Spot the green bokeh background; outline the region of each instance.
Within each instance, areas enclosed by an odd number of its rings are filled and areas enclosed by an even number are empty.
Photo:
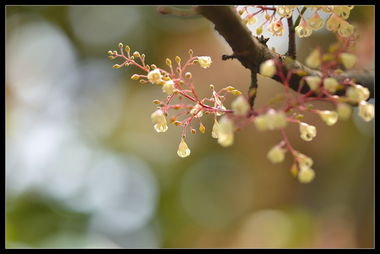
[[[374,121],[367,123],[359,119],[355,113],[352,119],[329,127],[311,114],[304,119],[317,127],[318,135],[312,142],[301,141],[296,125],[286,130],[294,147],[313,158],[317,178],[308,185],[300,184],[290,173],[291,160],[288,156],[282,164],[270,164],[265,153],[282,138],[278,132],[259,132],[251,125],[236,133],[234,146],[222,148],[211,136],[212,118],[205,116],[206,135],[198,133],[187,138],[192,156],[182,159],[176,155],[181,129],[171,125],[166,133],[155,133],[149,115],[156,109],[151,100],[164,98],[161,90],[153,85],[142,85],[130,79],[131,74],[142,72],[132,67],[116,70],[112,68],[113,62],[107,59],[107,51],[116,49],[119,42],[145,54],[147,62],[164,67],[166,57],[173,58],[177,55],[186,60],[188,49],[193,49],[195,55],[210,55],[214,62],[208,70],[194,66],[190,67],[199,96],[209,96],[209,83],[219,88],[231,85],[245,92],[249,83],[249,72],[235,60],[221,61],[221,55],[231,53],[229,46],[213,29],[212,25],[204,18],[178,18],[159,14],[154,6],[6,6],[6,234],[6,248],[373,248],[374,242]],[[348,21],[358,26],[359,35],[356,50],[360,67],[373,68],[374,36],[374,6],[355,6]],[[308,38],[298,41],[298,58],[303,61],[311,49],[319,45],[324,50],[336,39],[332,33],[323,29]],[[273,81],[260,76],[256,107],[263,105],[272,97],[283,92],[283,88]],[[269,44],[283,54],[288,46],[286,36],[269,39]],[[332,109],[330,104],[315,103],[321,109]]]

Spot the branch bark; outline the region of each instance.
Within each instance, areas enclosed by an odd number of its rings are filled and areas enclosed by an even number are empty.
[[[309,76],[321,76],[321,72],[310,68],[297,61],[274,52],[267,47],[265,43],[260,42],[258,38],[251,35],[251,33],[241,21],[235,10],[230,6],[197,6],[193,9],[212,22],[215,26],[215,30],[225,39],[232,49],[233,51],[234,58],[237,58],[244,67],[250,69],[253,77],[253,74],[257,73],[260,65],[264,61],[278,57],[285,63],[285,74],[289,70],[296,68],[301,69]],[[369,89],[371,98],[374,97],[374,71],[356,71],[347,71],[340,75],[334,76],[337,80],[342,80],[346,78],[354,79],[355,82]],[[294,74],[290,82],[290,86],[293,90],[297,91],[300,84],[300,80],[302,76]],[[306,84],[300,91],[302,93],[306,93],[310,90]],[[280,77],[275,76],[271,78],[280,82]],[[339,91],[338,95],[344,94],[344,91]]]

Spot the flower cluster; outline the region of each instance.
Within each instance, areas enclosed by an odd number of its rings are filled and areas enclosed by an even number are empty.
[[[171,59],[167,58],[166,63],[168,70],[160,68],[153,64],[151,65],[145,63],[145,55],[135,51],[132,55],[128,44],[125,48],[121,42],[119,45],[119,51],[107,51],[111,60],[118,58],[123,60],[123,63],[112,66],[117,69],[121,68],[125,66],[133,65],[141,69],[146,74],[132,74],[131,80],[138,80],[142,84],[150,83],[159,86],[166,97],[164,100],[154,100],[153,103],[159,106],[151,115],[151,119],[153,123],[153,128],[159,133],[168,131],[168,123],[182,127],[182,133],[179,146],[177,152],[178,156],[183,158],[189,156],[191,152],[185,140],[188,129],[193,135],[197,131],[193,127],[195,119],[198,123],[200,133],[205,133],[206,129],[202,121],[203,115],[214,115],[214,123],[211,134],[223,146],[228,146],[232,145],[234,138],[235,124],[230,118],[233,111],[237,117],[243,117],[251,110],[246,98],[242,96],[240,91],[231,86],[226,87],[216,92],[213,85],[210,86],[212,92],[210,97],[201,99],[197,95],[192,79],[192,73],[186,70],[191,66],[196,64],[205,69],[210,68],[212,61],[211,57],[207,56],[193,56],[192,50],[189,50],[189,58],[184,64],[179,56],[175,58],[176,66],[174,66]],[[238,96],[236,100],[231,104],[232,109],[226,109],[223,103],[227,94]],[[177,112],[172,114],[173,110]]]
[[[284,29],[283,20],[296,16],[296,22],[294,26],[296,34],[300,37],[307,37],[311,35],[313,31],[320,30],[325,25],[325,21],[321,18],[320,13],[323,12],[329,14],[329,16],[326,22],[326,29],[332,31],[337,32],[338,35],[342,37],[349,37],[354,33],[354,29],[353,25],[349,24],[347,20],[353,7],[352,5],[307,5],[303,6],[293,5],[280,5],[275,7],[256,5],[251,6],[239,6],[236,8],[244,23],[248,25],[255,25],[257,21],[256,15],[264,15],[265,19],[256,29],[256,34],[259,35],[263,32],[263,27],[266,27],[268,31],[274,36],[282,36],[284,33]],[[307,18],[304,13],[307,9],[312,14]]]
[[[327,53],[323,53],[320,49],[313,50],[305,62],[311,67],[320,69],[321,76],[302,76],[299,87],[306,85],[311,89],[304,94],[298,93],[294,94],[289,92],[289,84],[293,74],[300,75],[300,70],[290,70],[285,76],[283,62],[280,58],[269,59],[261,64],[259,70],[261,75],[268,77],[278,76],[285,87],[285,96],[282,97],[283,103],[281,107],[274,108],[270,102],[260,109],[253,109],[248,102],[248,99],[232,86],[226,87],[216,91],[214,85],[210,85],[211,93],[210,97],[200,99],[196,92],[191,73],[187,70],[190,66],[197,65],[205,69],[210,68],[212,61],[209,56],[193,56],[193,52],[189,49],[189,58],[184,64],[179,56],[175,57],[175,66],[170,58],[166,59],[167,70],[160,68],[153,64],[149,65],[145,63],[145,55],[138,52],[131,54],[129,46],[124,47],[120,42],[119,51],[108,51],[109,59],[123,59],[122,64],[115,64],[114,68],[133,65],[141,69],[145,74],[133,74],[130,79],[137,80],[142,84],[151,84],[161,87],[165,99],[152,101],[158,107],[151,115],[154,130],[160,133],[168,131],[168,123],[183,128],[177,152],[179,157],[184,158],[190,155],[191,151],[186,142],[187,131],[196,134],[195,124],[199,125],[198,129],[203,135],[206,131],[206,126],[201,122],[204,116],[213,116],[213,126],[210,134],[223,148],[233,145],[235,131],[253,123],[258,131],[279,131],[282,136],[281,141],[268,151],[267,158],[274,163],[283,162],[287,152],[294,158],[290,171],[302,183],[308,183],[314,179],[315,173],[312,168],[313,162],[311,158],[292,147],[285,132],[285,128],[290,124],[298,124],[300,139],[309,142],[317,138],[317,130],[314,125],[302,121],[304,112],[310,112],[318,115],[323,122],[328,126],[336,124],[338,120],[348,120],[352,113],[352,105],[358,105],[359,109],[358,114],[364,121],[370,121],[374,116],[374,106],[367,101],[370,94],[368,89],[349,79],[338,79],[336,75],[340,70],[339,68],[352,68],[356,60],[355,56],[345,51],[348,47],[332,45]],[[311,103],[316,100],[320,100],[330,102],[335,106],[335,110],[323,110],[315,109]],[[227,94],[238,96],[232,101],[230,110],[223,104]],[[279,14],[285,17],[291,15],[293,9],[278,9]],[[344,94],[339,97],[336,93],[343,90]]]

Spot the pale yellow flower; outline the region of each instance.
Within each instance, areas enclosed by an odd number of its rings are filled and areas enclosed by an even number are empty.
[[[337,31],[338,27],[339,28],[342,21],[336,14],[332,14],[328,20],[327,19],[326,25],[326,29],[330,31]]]
[[[273,21],[273,22],[269,24],[267,28],[270,33],[274,36],[282,36],[284,31],[284,28],[281,20],[276,20],[278,21]]]
[[[172,80],[168,80],[170,81],[166,81],[162,87],[162,91],[167,94],[170,95],[172,95],[173,94],[175,89],[174,85],[174,81]]]
[[[205,69],[210,67],[210,66],[212,62],[211,57],[207,56],[200,56],[199,58],[198,56],[198,61],[201,67]]]
[[[279,146],[274,146],[267,154],[267,158],[273,163],[279,163],[283,161],[285,157],[285,152],[287,151]]]
[[[311,90],[316,91],[317,91],[321,82],[321,78],[316,76],[309,76],[305,78],[306,83],[307,83]]]
[[[358,113],[361,118],[365,121],[369,122],[370,121],[374,118],[374,105],[369,103],[365,101],[361,101],[359,104],[359,111]]]
[[[326,124],[330,126],[334,125],[337,121],[338,120],[338,116],[337,112],[333,111],[323,110],[325,111],[320,111],[318,112],[321,118]]]
[[[338,114],[340,120],[345,120],[349,119],[352,113],[352,108],[349,104],[341,102],[337,104],[337,108],[336,110]]]
[[[162,81],[162,77],[161,73],[159,69],[155,69],[151,71],[150,71],[147,76],[148,80],[153,84],[157,84],[159,85]]]
[[[321,57],[320,50],[318,49],[314,49],[309,55],[306,60],[306,63],[309,67],[314,68],[318,68],[320,66],[321,62]]]
[[[226,147],[232,145],[234,140],[234,124],[232,120],[228,117],[226,116],[224,116],[220,119],[218,128],[216,129],[217,133],[218,143],[224,147]]]
[[[179,157],[183,158],[189,156],[191,152],[186,143],[184,140],[184,138],[181,138],[181,141],[178,148],[177,153]]]
[[[308,183],[312,181],[315,177],[315,173],[313,169],[309,168],[301,168],[298,174],[298,180],[302,183]]]
[[[311,35],[312,33],[312,27],[302,18],[300,23],[296,28],[295,26],[295,31],[297,35],[301,38],[303,37],[307,37]]]
[[[260,65],[260,74],[267,77],[272,77],[276,72],[276,67],[274,61],[275,60],[269,59],[271,60],[267,60]]]
[[[246,115],[250,108],[249,104],[244,96],[239,96],[231,103],[231,107],[234,112],[235,115],[239,115],[240,116]]]
[[[360,101],[364,101],[368,99],[370,95],[369,89],[360,85],[356,85],[349,87],[346,91],[346,95],[349,100],[359,103]]]
[[[350,69],[355,65],[356,61],[356,56],[353,55],[348,53],[341,53],[339,56],[341,62],[342,62],[346,69]]]
[[[158,132],[166,132],[168,128],[165,116],[162,110],[158,109],[160,110],[157,110],[151,114],[151,119],[154,124],[154,129]]]
[[[325,78],[323,82],[323,86],[325,89],[331,93],[335,93],[339,84],[338,83],[336,80],[336,79],[329,77],[331,78]]]
[[[300,133],[300,137],[304,140],[306,141],[310,141],[315,137],[317,133],[316,128],[315,126],[311,125],[301,122],[299,126]]]
[[[324,20],[319,16],[318,12],[315,12],[313,16],[309,18],[307,22],[312,29],[314,30],[318,30],[322,28],[324,23]]]

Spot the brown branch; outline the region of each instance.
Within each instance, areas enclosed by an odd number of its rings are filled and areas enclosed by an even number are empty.
[[[252,36],[251,33],[241,21],[235,10],[230,6],[197,6],[193,9],[209,20],[215,25],[215,29],[227,42],[233,50],[233,56],[239,60],[244,67],[250,69],[252,73],[257,72],[258,68],[262,62],[279,56],[285,64],[285,72],[294,68],[303,70],[305,75],[312,76],[321,76],[321,72],[310,68],[297,61],[271,51],[265,44],[260,42],[257,37]],[[334,78],[341,80],[347,78],[353,79],[359,84],[366,87],[370,90],[371,97],[374,97],[374,71],[348,71]],[[297,92],[302,75],[292,75],[292,79],[290,81],[290,87]],[[303,86],[300,92],[306,94],[309,90],[308,86]],[[280,77],[274,75],[273,80],[280,81]],[[342,90],[340,94],[345,93]],[[288,60],[284,62],[285,59],[289,59]]]
[[[288,29],[289,34],[288,37],[288,50],[286,54],[292,58],[292,59],[296,59],[296,43],[295,32],[295,28],[293,24],[293,20],[291,16],[290,18],[287,19]]]
[[[170,15],[178,17],[183,17],[190,18],[199,16],[198,12],[196,11],[194,7],[190,9],[181,9],[170,6],[159,6],[157,9],[160,13],[166,15]]]

